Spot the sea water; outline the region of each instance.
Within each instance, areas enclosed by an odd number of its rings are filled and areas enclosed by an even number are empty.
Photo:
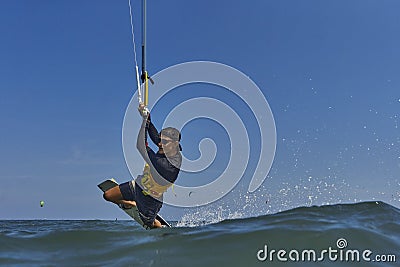
[[[0,266],[7,266],[188,266],[302,266],[400,266],[400,210],[382,202],[366,202],[362,203],[306,207],[293,209],[275,214],[251,218],[224,220],[220,222],[196,226],[193,222],[189,228],[181,222],[174,222],[175,227],[166,229],[145,230],[132,221],[110,221],[94,220],[84,221],[46,220],[0,221]]]

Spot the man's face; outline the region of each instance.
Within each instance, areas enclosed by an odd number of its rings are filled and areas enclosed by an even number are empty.
[[[160,150],[164,151],[163,152],[168,154],[168,153],[176,150],[177,142],[178,141],[174,141],[170,138],[161,134],[161,141],[158,146],[159,146]]]

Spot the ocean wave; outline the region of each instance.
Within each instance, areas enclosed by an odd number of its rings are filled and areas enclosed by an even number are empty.
[[[195,227],[176,227],[146,231],[132,221],[0,221],[0,264],[10,266],[82,266],[181,266],[185,265],[196,266],[218,266],[222,265],[237,266],[259,266],[265,264],[279,265],[285,263],[272,256],[272,263],[269,258],[262,262],[256,254],[264,255],[263,249],[288,252],[295,251],[314,250],[319,256],[322,250],[335,249],[343,252],[357,250],[361,251],[370,250],[373,255],[392,255],[400,259],[400,236],[400,210],[383,202],[364,202],[362,203],[324,206],[302,207],[274,214],[251,218],[228,219]],[[346,265],[349,261],[331,261],[326,257],[321,261],[293,261],[294,265]],[[361,260],[363,266],[377,264],[381,266],[396,266],[393,260],[382,263]],[[175,221],[174,226],[181,225]]]

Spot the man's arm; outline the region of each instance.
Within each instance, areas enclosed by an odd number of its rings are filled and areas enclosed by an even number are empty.
[[[146,130],[147,118],[145,119],[143,119],[141,127],[138,134],[136,147],[143,158],[148,164],[151,164],[150,157],[149,159],[148,153],[148,149],[151,150],[147,145],[146,147]]]
[[[141,126],[137,139],[137,148],[139,152],[143,158],[146,162],[148,164],[154,169],[156,170],[158,175],[157,177],[160,177],[161,181],[157,181],[161,184],[164,185],[170,183],[169,181],[165,179],[162,175],[165,175],[167,177],[171,177],[175,180],[179,171],[175,167],[171,167],[168,161],[163,161],[157,162],[159,168],[163,170],[161,174],[154,165],[151,159],[155,160],[155,152],[149,147],[146,144],[145,138],[146,134],[146,127],[147,119],[144,119]]]
[[[147,121],[147,130],[151,140],[152,140],[154,144],[159,145],[160,141],[161,142],[159,134],[157,130],[154,125],[153,125],[151,121],[151,117],[149,113]]]

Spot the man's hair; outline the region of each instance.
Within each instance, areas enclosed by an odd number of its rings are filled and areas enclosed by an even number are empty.
[[[179,131],[175,128],[171,127],[167,127],[167,128],[161,130],[160,135],[162,135],[170,138],[174,141],[180,141],[181,137],[181,135]]]

